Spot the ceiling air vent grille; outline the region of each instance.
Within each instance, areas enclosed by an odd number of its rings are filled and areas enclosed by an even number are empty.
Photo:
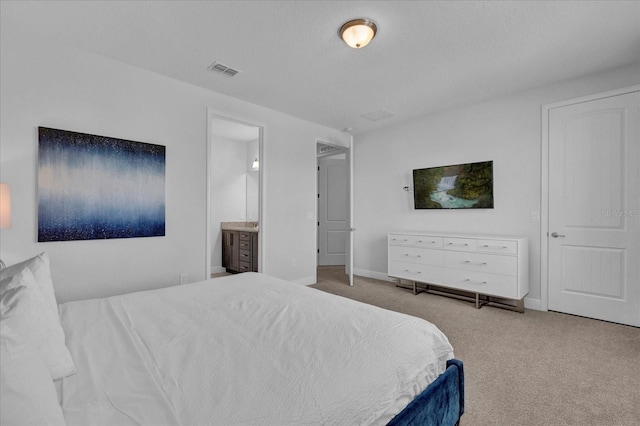
[[[388,110],[384,109],[374,111],[364,114],[360,116],[371,121],[378,121],[392,117],[396,116],[397,115]]]
[[[217,72],[225,76],[229,77],[233,77],[241,71],[229,67],[223,64],[216,62],[215,62],[208,67],[209,70]]]

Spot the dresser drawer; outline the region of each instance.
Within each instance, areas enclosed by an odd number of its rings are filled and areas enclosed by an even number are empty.
[[[517,241],[499,240],[477,240],[477,251],[487,253],[495,253],[514,254],[514,255],[518,253],[518,245]]]
[[[411,245],[414,237],[413,236],[394,234],[389,234],[388,239],[388,244],[391,245]]]
[[[449,251],[444,253],[444,266],[450,268],[460,269],[512,276],[517,276],[518,269],[516,257],[510,256],[496,255],[480,253],[470,253]]]
[[[389,259],[405,262],[425,264],[437,266],[442,266],[443,262],[443,252],[440,250],[434,250],[404,246],[389,246]]]
[[[248,272],[252,271],[252,267],[250,263],[245,261],[240,261],[239,264],[239,272]]]
[[[453,269],[445,269],[444,285],[457,289],[489,295],[508,298],[518,298],[517,281],[516,277],[486,273],[474,271],[468,271]]]
[[[451,250],[466,251],[475,252],[477,247],[475,239],[458,238],[444,237],[443,240],[443,248],[446,250]]]
[[[443,269],[441,267],[429,265],[412,263],[397,261],[389,261],[389,270],[388,275],[392,277],[400,278],[409,280],[436,284],[441,278]]]
[[[250,250],[240,249],[239,252],[239,259],[242,263],[242,261],[250,263],[251,261],[251,252]]]
[[[415,236],[413,245],[416,247],[419,247],[435,249],[441,249],[443,245],[443,238],[435,236]]]
[[[389,234],[388,239],[389,245],[396,245],[411,246],[427,248],[442,248],[442,244],[443,238],[435,236],[415,235]]]
[[[388,244],[391,245],[414,245],[417,239],[416,236],[411,235],[393,234],[389,234],[388,239]]]

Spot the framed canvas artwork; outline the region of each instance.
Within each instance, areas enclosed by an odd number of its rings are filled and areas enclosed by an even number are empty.
[[[38,242],[165,236],[165,146],[44,127],[39,127],[38,208]]]

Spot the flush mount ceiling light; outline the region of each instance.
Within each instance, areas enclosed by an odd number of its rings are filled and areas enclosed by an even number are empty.
[[[340,29],[339,34],[346,44],[353,48],[361,48],[366,46],[375,36],[377,31],[377,27],[375,23],[368,19],[355,19],[345,23]]]

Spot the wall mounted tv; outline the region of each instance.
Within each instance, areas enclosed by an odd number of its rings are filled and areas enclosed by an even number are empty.
[[[482,162],[461,164],[413,170],[414,203],[415,209],[457,209],[480,208],[494,208],[493,187],[493,161]]]

